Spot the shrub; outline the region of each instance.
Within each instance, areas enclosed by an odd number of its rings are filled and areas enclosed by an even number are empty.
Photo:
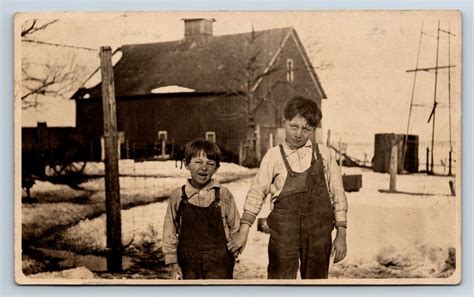
[[[127,251],[132,257],[132,262],[137,266],[146,269],[153,270],[159,267],[163,267],[164,263],[164,256],[162,252],[161,244],[161,240],[159,237],[159,232],[153,225],[149,224],[147,230],[139,234],[138,237],[137,243],[132,243],[128,249],[127,247]]]

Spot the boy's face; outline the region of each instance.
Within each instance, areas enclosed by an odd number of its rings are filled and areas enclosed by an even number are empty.
[[[286,139],[291,148],[295,149],[300,147],[306,144],[306,143],[310,138],[314,131],[314,127],[308,125],[306,119],[298,114],[292,120],[283,119],[284,129],[285,127],[285,133]]]
[[[189,163],[185,163],[185,167],[190,171],[191,175],[191,183],[195,188],[199,189],[204,187],[211,179],[213,175],[217,170],[216,162],[208,159],[206,155],[201,151],[198,156],[192,157]]]

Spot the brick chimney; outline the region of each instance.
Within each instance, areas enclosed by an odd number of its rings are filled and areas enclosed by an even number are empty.
[[[212,37],[213,33],[212,23],[216,21],[212,17],[211,19],[197,18],[190,18],[188,19],[183,19],[185,27],[184,39],[200,39],[205,38]]]

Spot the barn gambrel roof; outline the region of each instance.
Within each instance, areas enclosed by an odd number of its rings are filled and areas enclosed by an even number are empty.
[[[175,86],[177,90],[192,91],[196,93],[217,93],[244,89],[246,81],[245,76],[250,66],[261,70],[259,74],[269,70],[285,44],[289,38],[295,38],[296,43],[321,98],[326,97],[318,78],[294,29],[287,27],[253,32],[216,36],[211,36],[201,39],[185,39],[176,41],[141,44],[124,45],[119,49],[122,53],[122,57],[114,67],[115,93],[117,97],[128,96],[135,96],[151,94],[153,90]],[[88,97],[101,97],[101,83],[93,87],[76,92],[73,98],[79,98],[88,93]],[[253,56],[255,59],[249,67],[249,63]],[[253,87],[257,88],[260,81],[257,81]]]

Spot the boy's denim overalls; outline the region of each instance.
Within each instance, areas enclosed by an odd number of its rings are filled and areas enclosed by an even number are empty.
[[[182,198],[178,211],[178,219],[181,218],[178,236],[178,263],[182,270],[184,279],[232,279],[235,260],[233,256],[227,249],[227,242],[221,214],[220,199],[220,193],[219,189],[215,189],[215,200],[207,207],[199,207],[189,203],[183,185],[182,192]]]
[[[302,279],[319,279],[328,277],[328,272],[332,240],[331,235],[334,225],[334,213],[327,188],[323,162],[317,144],[313,144],[313,151],[311,165],[309,169],[301,173],[294,172],[290,166],[281,145],[280,149],[288,174],[281,192],[274,201],[274,207],[267,219],[270,230],[270,239],[268,248],[269,258],[268,279],[296,279],[298,267],[301,260],[300,271]],[[318,156],[315,161],[314,152]]]

